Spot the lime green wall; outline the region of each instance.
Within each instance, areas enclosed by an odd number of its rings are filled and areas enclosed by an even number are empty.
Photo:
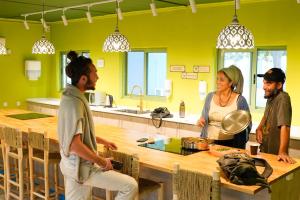
[[[50,56],[36,56],[31,53],[31,49],[33,45],[36,40],[41,38],[41,26],[36,24],[30,24],[30,30],[26,30],[23,25],[23,22],[5,21],[0,19],[0,37],[6,38],[6,46],[11,50],[11,54],[4,56],[0,56],[0,72],[1,76],[0,81],[0,89],[1,93],[0,98],[0,108],[3,108],[3,102],[8,102],[8,107],[15,107],[17,101],[20,101],[23,107],[27,98],[40,97],[45,97],[50,95],[50,88],[49,69],[51,65],[51,61]],[[29,81],[25,76],[24,61],[29,59],[36,60],[41,60],[42,64],[42,73],[40,79],[36,81]]]
[[[8,48],[12,49],[12,54],[7,56],[0,56],[1,89],[0,102],[1,108],[4,101],[8,101],[10,107],[14,107],[19,99],[23,105],[26,98],[37,97],[60,97],[60,68],[59,52],[71,50],[90,50],[92,60],[105,59],[105,67],[98,69],[99,79],[97,89],[113,94],[117,104],[136,105],[138,100],[122,96],[123,72],[123,55],[116,53],[102,53],[102,46],[105,38],[114,30],[115,22],[115,15],[110,16],[94,18],[94,24],[89,24],[85,19],[69,21],[69,26],[65,27],[59,22],[51,24],[51,38],[58,53],[54,56],[36,56],[31,54],[31,48],[35,40],[41,37],[41,29],[39,24],[31,24],[31,29],[27,31],[23,26],[22,22],[0,20],[0,35],[6,38]],[[187,110],[191,113],[200,114],[203,104],[198,95],[198,80],[206,80],[208,84],[208,91],[212,91],[215,85],[216,63],[216,51],[215,47],[217,35],[221,29],[231,21],[233,12],[233,5],[228,3],[205,6],[199,6],[197,14],[192,14],[189,8],[163,9],[158,11],[159,15],[154,18],[150,12],[137,12],[124,14],[124,20],[120,22],[120,30],[130,41],[132,48],[166,48],[168,53],[168,66],[181,64],[186,66],[187,71],[192,71],[192,65],[211,65],[211,73],[200,73],[197,80],[183,80],[180,73],[168,71],[167,78],[173,80],[173,94],[168,100],[146,100],[145,104],[149,109],[164,104],[174,111],[178,110],[180,99],[185,101]],[[286,46],[288,51],[287,90],[291,96],[293,108],[293,125],[300,125],[300,106],[299,102],[300,96],[297,92],[300,62],[298,58],[300,41],[298,37],[300,32],[300,5],[293,0],[276,0],[260,1],[242,1],[241,8],[238,12],[240,22],[252,31],[255,37],[256,46]],[[24,59],[42,59],[42,77],[37,81],[28,81],[24,74]],[[252,111],[255,122],[260,119],[261,113]]]
[[[168,71],[167,78],[173,80],[173,94],[168,100],[146,100],[145,104],[149,109],[164,104],[174,111],[178,110],[180,100],[185,100],[187,111],[198,114],[201,112],[203,103],[198,96],[198,84],[199,80],[206,80],[208,84],[208,91],[212,91],[215,85],[216,63],[216,39],[220,30],[231,21],[233,13],[233,4],[215,4],[208,6],[199,6],[197,14],[192,14],[189,8],[166,9],[157,11],[160,15],[153,17],[150,12],[139,12],[124,14],[124,20],[120,22],[120,30],[129,40],[132,48],[166,48],[168,53],[168,65],[185,65],[188,72],[192,71],[192,65],[211,65],[211,73],[199,73],[198,80],[181,80],[181,73]],[[297,81],[299,74],[300,61],[297,57],[300,52],[298,47],[300,42],[299,37],[300,27],[299,23],[300,13],[300,5],[293,0],[259,1],[242,4],[238,14],[240,22],[252,31],[255,37],[256,46],[287,46],[288,54],[287,89],[291,96],[293,108],[293,124],[300,125],[300,104],[295,103],[300,101],[300,96],[297,92]],[[58,51],[75,50],[91,50],[91,58],[95,61],[100,58],[105,59],[105,68],[98,69],[100,78],[96,89],[110,93],[116,97],[116,104],[137,105],[138,99],[131,99],[127,97],[123,97],[121,92],[123,81],[122,76],[123,72],[122,55],[117,53],[102,53],[102,47],[105,37],[114,30],[115,16],[108,16],[95,19],[93,24],[88,24],[85,19],[70,22],[66,28],[60,22],[52,25],[52,38]],[[51,96],[58,96],[59,86],[57,76],[57,71],[52,72],[53,83],[58,83],[51,90]],[[254,120],[260,120],[262,113],[257,111],[252,111]],[[56,69],[58,69],[58,55],[56,61]]]

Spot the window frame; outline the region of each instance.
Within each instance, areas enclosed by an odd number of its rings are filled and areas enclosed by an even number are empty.
[[[144,54],[144,84],[142,87],[143,91],[143,95],[145,99],[150,100],[165,100],[166,98],[166,96],[162,96],[148,95],[148,91],[147,87],[148,81],[148,75],[147,77],[149,67],[148,66],[148,53],[166,53],[167,57],[166,59],[166,63],[168,62],[168,56],[167,49],[165,48],[139,48],[135,49],[131,49],[131,52],[143,52]],[[127,52],[124,54],[125,58],[125,62],[124,66],[125,69],[124,74],[125,74],[124,78],[124,82],[125,82],[123,90],[123,94],[125,97],[129,97],[131,95],[127,93],[128,81],[128,52]],[[138,95],[132,94],[132,96],[136,98],[140,96]],[[168,70],[166,69],[166,80],[167,78],[167,74]],[[166,64],[166,68],[167,68],[168,64]]]
[[[287,50],[287,46],[258,46],[260,47],[256,47],[253,49],[219,49],[217,53],[218,56],[217,61],[217,71],[221,69],[224,65],[224,53],[227,52],[250,52],[251,54],[251,60],[250,67],[251,65],[250,85],[250,98],[249,107],[251,110],[255,110],[263,112],[265,108],[266,107],[257,107],[256,104],[256,98],[257,70],[257,65],[258,61],[257,59],[259,50],[260,51],[268,51],[268,50],[272,51],[276,51],[276,50],[280,51],[285,50],[287,55],[288,54]]]
[[[63,84],[64,80],[63,82],[63,76],[64,78],[63,74],[65,74],[65,67],[67,66],[63,66],[63,55],[66,55],[66,57],[69,51],[61,51],[60,54],[60,58],[59,56],[60,62],[60,78],[59,76],[60,82],[60,91],[63,91],[65,88]],[[87,53],[90,55],[90,51],[88,50],[75,50],[75,52],[79,55],[81,55]]]

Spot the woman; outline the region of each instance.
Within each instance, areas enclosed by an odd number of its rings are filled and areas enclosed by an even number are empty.
[[[223,118],[229,113],[236,110],[245,110],[249,112],[249,108],[246,99],[242,96],[243,86],[243,77],[240,69],[233,65],[228,68],[224,68],[218,71],[217,76],[217,90],[208,94],[206,98],[201,117],[196,124],[202,128],[201,135],[202,138],[206,138],[214,140],[216,144],[238,148],[245,148],[245,145],[248,140],[248,134],[251,129],[251,124],[242,132],[234,135],[224,134],[221,127],[221,123]]]

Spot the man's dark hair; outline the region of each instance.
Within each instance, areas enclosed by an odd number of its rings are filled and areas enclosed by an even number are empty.
[[[70,78],[71,78],[72,85],[76,86],[82,75],[88,76],[87,77],[89,81],[90,68],[90,64],[92,64],[92,60],[83,56],[78,56],[78,55],[75,51],[71,51],[67,54],[67,58],[71,60],[71,62],[67,65],[65,69],[66,75]]]

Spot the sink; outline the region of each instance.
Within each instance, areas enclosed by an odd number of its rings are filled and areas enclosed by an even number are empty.
[[[148,110],[144,111],[141,112],[140,110],[130,109],[118,109],[120,110],[116,110],[114,111],[127,113],[136,114],[142,114],[148,113],[152,112]]]

